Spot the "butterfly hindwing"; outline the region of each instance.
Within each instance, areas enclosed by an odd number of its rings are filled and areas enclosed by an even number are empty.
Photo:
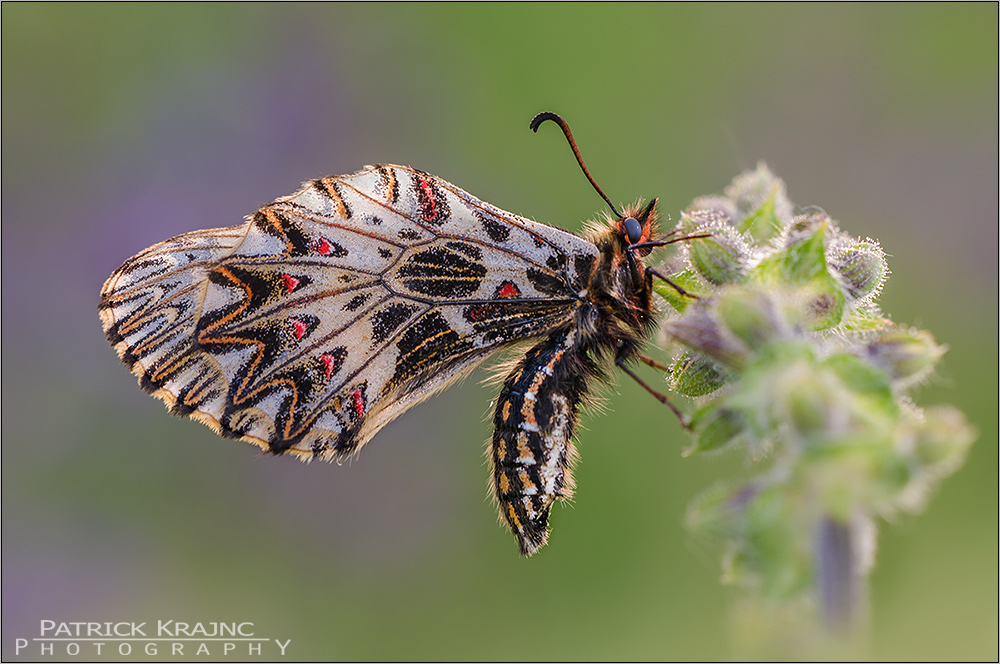
[[[174,412],[193,416],[225,435],[239,437],[271,451],[336,458],[356,450],[392,418],[454,381],[503,344],[544,335],[571,320],[598,256],[594,245],[572,234],[500,210],[434,176],[404,167],[380,165],[353,174],[307,182],[299,191],[262,208],[241,226],[185,233],[136,255],[116,271],[102,289],[101,316],[107,335],[145,388],[168,403]]]

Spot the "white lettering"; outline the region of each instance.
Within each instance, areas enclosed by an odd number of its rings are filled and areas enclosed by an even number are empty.
[[[19,654],[22,649],[27,647],[28,643],[27,639],[17,638],[15,641],[15,655]]]
[[[158,657],[161,647],[155,640],[174,641],[170,643],[171,656],[183,658],[186,644],[178,641],[203,639],[197,646],[196,656],[212,656],[212,641],[222,641],[222,657],[232,657],[238,649],[239,643],[225,640],[229,637],[246,639],[249,655],[262,656],[263,644],[272,639],[254,639],[256,630],[254,622],[184,622],[171,619],[158,619],[152,639],[146,638],[146,622],[109,622],[60,621],[45,619],[39,621],[39,638],[33,639],[39,643],[41,657],[55,656],[55,646],[64,647],[62,643],[54,643],[46,641],[65,641],[64,657],[77,657],[81,655],[81,642],[84,647],[93,646],[98,657],[104,655],[103,649],[106,644],[120,657],[129,658],[140,647],[147,657]],[[31,639],[19,638],[15,640],[15,654],[20,655],[34,646]],[[286,656],[291,639],[282,642],[274,639],[282,656]],[[108,639],[121,642],[108,644],[98,639]],[[135,649],[133,641],[143,643]]]

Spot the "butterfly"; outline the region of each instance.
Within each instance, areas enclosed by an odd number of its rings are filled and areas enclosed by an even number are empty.
[[[171,412],[200,421],[222,436],[242,439],[275,454],[291,454],[303,459],[340,460],[356,452],[389,422],[466,374],[497,350],[529,339],[534,343],[503,380],[493,416],[494,430],[488,452],[493,494],[524,555],[531,555],[547,542],[552,504],[572,494],[573,439],[579,409],[595,380],[606,380],[610,364],[616,364],[669,406],[669,401],[640,380],[627,365],[639,359],[660,367],[639,351],[656,324],[651,279],[665,277],[643,263],[653,247],[689,238],[656,239],[656,200],[618,212],[588,173],[566,122],[554,113],[541,113],[532,120],[531,129],[550,119],[561,126],[584,173],[616,214],[578,235],[506,212],[433,175],[406,166],[374,165],[352,174],[319,178],[259,209],[241,225],[185,233],[141,251],[115,270],[102,288],[99,312],[107,338],[146,391],[165,402]]]

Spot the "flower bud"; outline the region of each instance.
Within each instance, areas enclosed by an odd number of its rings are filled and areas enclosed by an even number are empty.
[[[690,268],[679,272],[669,271],[671,284],[658,279],[654,281],[654,292],[665,300],[668,305],[678,313],[684,313],[689,306],[697,300],[688,295],[681,294],[672,283],[684,289],[687,293],[700,297],[705,285]]]
[[[672,390],[681,394],[693,397],[706,395],[720,388],[725,383],[726,378],[719,366],[708,358],[701,354],[687,351],[675,363],[671,372],[671,384]]]
[[[787,229],[783,241],[784,249],[768,260],[777,262],[783,278],[789,283],[800,284],[812,281],[818,278],[827,277],[828,273],[825,253],[828,230],[832,230],[832,221],[824,212],[815,211],[808,214],[799,215]]]
[[[708,214],[717,219],[725,223],[732,225],[742,217],[736,205],[731,199],[724,196],[714,195],[710,196],[706,196],[695,199],[684,215],[696,218],[700,214]]]
[[[691,241],[684,244],[691,266],[698,274],[713,285],[742,282],[748,272],[749,249],[733,227],[715,218],[703,222],[693,229],[693,233],[707,233],[712,236]]]
[[[746,430],[748,423],[741,412],[727,408],[713,408],[706,413],[704,418],[696,418],[692,425],[696,432],[695,442],[683,451],[685,457],[698,453],[716,450],[734,444],[740,435]]]
[[[754,171],[746,171],[734,179],[732,184],[725,189],[725,195],[734,202],[739,212],[736,225],[739,231],[748,233],[757,241],[765,241],[778,235],[792,219],[792,205],[786,194],[784,182],[773,174],[764,163],[760,162]]]
[[[860,300],[877,296],[888,274],[888,269],[884,253],[878,244],[868,240],[845,248],[832,258],[831,263],[832,267],[836,269],[846,285],[848,295],[855,300]]]
[[[842,293],[833,287],[831,282],[826,282],[821,287],[807,289],[803,291],[808,297],[806,308],[807,315],[805,323],[809,329],[815,331],[828,329],[837,326],[843,320],[845,309],[845,299]]]
[[[901,381],[907,384],[918,382],[931,372],[948,348],[938,345],[930,333],[926,331],[894,328],[882,333],[878,338],[864,347],[864,357],[871,364],[883,370],[895,381]]]
[[[786,403],[788,423],[792,425],[792,429],[802,440],[813,438],[829,429],[834,412],[839,409],[832,403],[837,397],[820,377],[807,372],[799,372],[798,379],[793,386],[788,386],[787,394],[781,395]]]
[[[951,406],[942,405],[926,409],[920,416],[910,418],[900,429],[897,445],[913,468],[912,479],[900,493],[896,502],[899,508],[907,511],[916,512],[922,509],[933,489],[940,480],[956,471],[963,463],[971,446],[977,435],[962,413]]]
[[[950,474],[960,466],[969,448],[976,438],[975,432],[968,424],[963,413],[950,406],[937,406],[924,411],[921,426],[914,431],[912,451],[916,460],[926,468],[942,475]]]
[[[731,288],[721,293],[717,300],[716,309],[722,322],[734,336],[742,341],[752,350],[757,350],[774,341],[789,337],[790,331],[781,313],[768,293],[764,291],[736,288]]]
[[[739,368],[743,363],[748,353],[746,345],[729,333],[720,324],[717,316],[709,301],[699,300],[688,307],[680,318],[666,322],[663,328],[667,335],[676,341],[717,361],[726,366]]]
[[[797,287],[799,308],[802,313],[802,324],[811,330],[822,330],[837,326],[843,319],[846,301],[841,286],[829,272],[826,260],[827,234],[835,235],[837,231],[832,221],[823,211],[817,209],[809,213],[796,217],[795,221],[786,231],[782,242],[783,248],[765,259],[753,270],[751,277],[759,281]]]

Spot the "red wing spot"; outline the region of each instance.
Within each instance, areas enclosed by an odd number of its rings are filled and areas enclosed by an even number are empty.
[[[422,190],[426,198],[426,202],[422,211],[422,216],[427,220],[432,220],[436,219],[437,212],[436,207],[436,203],[433,190],[427,181],[423,178],[419,176],[418,180]]]
[[[517,297],[521,294],[518,288],[513,282],[506,282],[502,284],[497,296],[500,299],[508,299]]]
[[[330,256],[338,258],[348,255],[348,251],[343,246],[324,237],[321,236],[314,239],[309,245],[310,251],[316,255],[325,256]]]
[[[320,255],[329,255],[333,249],[330,244],[325,238],[321,238],[316,242],[314,252]]]
[[[353,403],[355,412],[358,417],[360,417],[364,414],[365,410],[365,406],[362,394],[360,389],[353,390]]]
[[[324,380],[329,380],[336,367],[336,361],[334,357],[328,354],[322,354],[319,358],[324,368]]]
[[[302,321],[296,318],[292,318],[291,322],[293,326],[293,332],[297,340],[301,340],[307,331],[307,325]]]
[[[468,308],[465,315],[466,319],[471,322],[478,322],[485,319],[495,312],[495,307],[488,305],[475,305]]]
[[[281,276],[283,280],[287,290],[290,293],[296,289],[300,283],[299,279],[290,275],[283,273]]]

